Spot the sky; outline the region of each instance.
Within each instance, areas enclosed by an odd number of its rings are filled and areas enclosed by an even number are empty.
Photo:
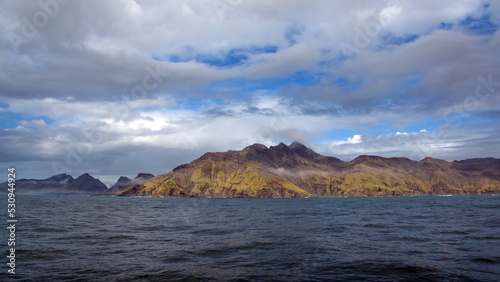
[[[140,172],[161,174],[210,152],[238,150],[257,142],[268,146],[297,141],[323,154],[349,161],[363,154],[419,160],[429,156],[450,161],[478,157],[500,157],[500,31],[500,1],[412,1],[402,0],[380,1],[301,1],[291,0],[261,1],[239,0],[161,1],[120,0],[98,1],[41,0],[37,1],[0,0],[0,163],[3,168],[16,167],[19,178],[45,178],[64,172],[75,177],[87,172],[111,186],[121,175],[133,177]]]

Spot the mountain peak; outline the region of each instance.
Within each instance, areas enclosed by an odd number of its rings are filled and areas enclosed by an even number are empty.
[[[311,149],[298,142],[294,142],[288,146],[282,143],[277,144],[279,145],[267,147],[261,144],[256,144],[249,146],[242,151],[241,152],[243,158],[242,161],[254,161],[271,168],[293,168],[297,169],[305,167],[310,167],[310,168],[327,166],[331,168],[338,168],[341,161],[335,158],[325,156],[318,154]]]
[[[285,154],[290,152],[291,151],[289,147],[285,144],[281,142],[279,144],[275,146],[271,146],[269,149],[270,151],[280,153],[285,153]]]
[[[298,142],[294,141],[288,146],[282,142],[275,146],[270,146],[269,148],[262,144],[258,143],[256,143],[252,145],[246,147],[243,151],[247,151],[252,150],[262,152],[269,150],[274,151],[290,151],[288,150],[297,151],[303,151],[310,150],[309,148],[302,144]]]
[[[290,146],[289,144],[289,148],[295,151],[298,150],[306,150],[309,148],[304,145],[298,142],[294,141]]]
[[[269,149],[264,145],[259,143],[255,143],[252,145],[248,146],[243,150],[248,149],[253,149],[261,151],[264,150]]]
[[[282,142],[280,142],[277,146],[277,147],[282,148],[289,147],[287,145]]]
[[[63,182],[70,182],[74,180],[73,177],[65,173],[60,174],[56,175],[55,175],[44,180],[46,181]]]
[[[422,162],[427,162],[440,161],[440,160],[430,157],[426,157],[423,159],[419,161]]]
[[[99,180],[93,177],[89,174],[88,173],[84,173],[77,178],[64,188],[68,191],[77,191],[80,193],[96,193],[103,192],[107,190],[107,186],[104,184]]]
[[[120,176],[120,177],[117,182],[118,183],[124,183],[129,182],[132,180],[125,176]]]
[[[76,179],[81,178],[90,178],[88,179],[93,178],[89,173],[85,173],[81,175]]]

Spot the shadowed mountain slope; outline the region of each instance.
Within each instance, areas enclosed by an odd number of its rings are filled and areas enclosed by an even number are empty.
[[[122,176],[118,179],[117,184],[116,182],[113,186],[112,185],[108,191],[108,193],[113,194],[118,193],[122,190],[130,186],[144,183],[145,182],[154,177],[154,175],[153,174],[145,173],[140,173],[133,179],[129,179],[128,177]]]

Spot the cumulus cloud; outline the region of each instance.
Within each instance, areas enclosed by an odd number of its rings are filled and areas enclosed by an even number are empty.
[[[42,119],[37,119],[29,121],[23,120],[19,121],[19,125],[25,127],[38,127],[36,128],[44,127],[46,126],[46,122]]]

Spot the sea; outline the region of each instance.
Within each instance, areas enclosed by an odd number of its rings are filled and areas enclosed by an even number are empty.
[[[195,198],[161,198],[139,197],[19,195],[16,197],[15,274],[8,273],[7,257],[10,252],[7,242],[9,234],[6,208],[7,198],[2,195],[0,244],[3,251],[0,281],[500,281],[500,196],[398,197],[364,198],[213,199]]]

